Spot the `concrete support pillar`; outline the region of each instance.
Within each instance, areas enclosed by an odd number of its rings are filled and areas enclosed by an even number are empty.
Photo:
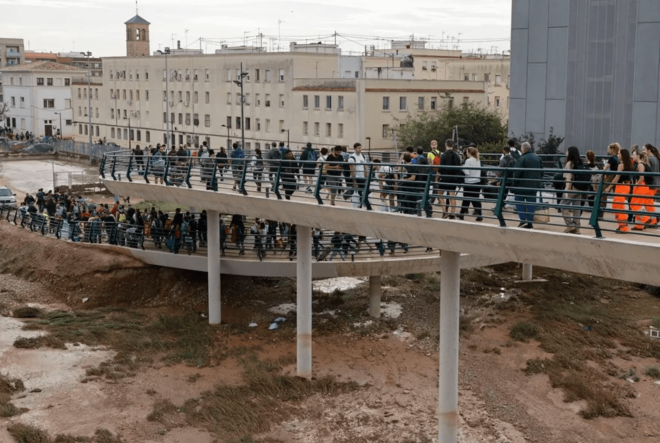
[[[311,227],[297,226],[297,273],[296,277],[297,283],[297,375],[300,377],[311,378],[312,374],[312,252]]]
[[[221,284],[220,251],[220,228],[219,215],[218,211],[209,210],[207,213],[207,232],[208,242],[207,253],[208,275],[208,312],[210,324],[221,324]]]
[[[523,264],[522,266],[523,270],[522,273],[522,277],[523,281],[532,281],[533,279],[533,266],[530,264]]]
[[[382,290],[381,285],[381,276],[369,276],[369,316],[376,318],[380,318],[380,307]]]
[[[458,378],[459,352],[460,260],[460,253],[446,251],[442,250],[441,255],[440,314],[439,391],[439,419],[438,442],[445,443],[457,443],[457,438]]]

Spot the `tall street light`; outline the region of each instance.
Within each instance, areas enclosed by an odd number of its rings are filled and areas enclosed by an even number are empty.
[[[59,126],[60,136],[60,140],[62,140],[63,136],[62,120],[62,116],[61,112],[54,112],[55,115],[59,115],[60,127]]]
[[[245,150],[245,146],[244,127],[245,129],[244,120],[244,101],[243,86],[244,80],[243,82],[244,77],[248,75],[248,73],[243,71],[242,66],[242,62],[240,65],[240,70],[239,79],[234,81],[234,83],[240,86],[241,116],[241,149]]]
[[[169,80],[168,59],[167,57],[170,53],[170,47],[165,47],[164,51],[158,50],[157,52],[165,56],[166,77],[166,124],[167,146],[166,151],[172,141],[171,139],[170,124],[169,99]]]
[[[87,83],[88,89],[87,93],[88,99],[88,115],[89,137],[90,152],[89,159],[91,165],[93,160],[91,151],[92,147],[92,124],[91,94],[91,84],[90,86],[91,78],[91,67],[89,59],[93,53],[89,52],[81,52],[81,54],[87,58]]]

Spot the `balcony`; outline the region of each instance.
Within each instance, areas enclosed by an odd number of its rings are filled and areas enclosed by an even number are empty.
[[[9,58],[21,58],[22,54],[21,52],[13,49],[9,49],[9,47],[6,51],[6,57]]]

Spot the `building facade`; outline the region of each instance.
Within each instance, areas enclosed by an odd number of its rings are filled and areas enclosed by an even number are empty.
[[[511,41],[512,55],[510,125],[511,134],[533,133],[537,139],[548,137],[551,127],[556,135],[565,136],[564,147],[574,145],[585,151],[589,149],[604,155],[608,143],[617,142],[627,148],[633,144],[660,143],[660,3],[656,0],[513,0]]]
[[[77,68],[52,62],[44,61],[4,68],[0,70],[4,81],[5,102],[9,105],[8,113],[5,117],[5,127],[12,129],[15,134],[28,131],[38,137],[43,136],[54,136],[60,134],[65,137],[73,135],[72,89],[73,79],[84,75],[85,71]]]
[[[207,141],[213,149],[241,139],[241,111],[240,88],[236,83],[242,66],[247,75],[244,79],[244,125],[246,148],[262,147],[273,141],[290,141],[292,148],[297,148],[310,141],[318,146],[351,145],[357,141],[364,143],[368,136],[374,149],[393,149],[394,143],[391,130],[408,116],[426,110],[438,109],[451,98],[457,102],[470,101],[486,106],[488,95],[483,81],[421,80],[412,79],[398,80],[365,78],[358,73],[358,78],[336,78],[338,70],[338,54],[322,52],[235,53],[228,51],[218,54],[176,54],[145,57],[120,57],[104,58],[102,84],[94,86],[92,122],[94,135],[125,147],[137,143],[154,145],[166,142],[168,120],[175,145]],[[87,103],[83,90],[86,85],[75,83],[73,94],[74,122],[78,136],[84,135],[87,119],[82,117]]]
[[[25,60],[24,42],[23,39],[9,38],[0,38],[0,69],[13,66],[24,64]],[[4,98],[2,77],[0,72],[0,104],[4,102]],[[0,126],[2,126],[3,122],[0,122]]]

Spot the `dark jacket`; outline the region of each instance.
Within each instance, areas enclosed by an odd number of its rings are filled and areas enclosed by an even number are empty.
[[[519,195],[534,196],[542,186],[542,171],[531,171],[518,170],[513,173],[512,190],[514,194]],[[515,165],[515,169],[542,169],[543,165],[542,161],[535,153],[528,151],[521,156],[517,161]]]

